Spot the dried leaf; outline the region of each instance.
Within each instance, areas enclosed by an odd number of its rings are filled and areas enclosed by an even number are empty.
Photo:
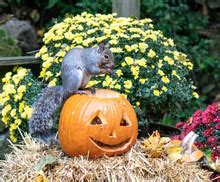
[[[35,180],[35,182],[47,182],[47,181],[46,177],[42,175],[38,175]]]

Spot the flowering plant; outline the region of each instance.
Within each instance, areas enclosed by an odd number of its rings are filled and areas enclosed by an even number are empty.
[[[37,94],[38,94],[41,89],[41,83],[36,80],[30,70],[20,67],[15,67],[12,72],[8,72],[2,80],[3,84],[4,83],[3,87],[3,91],[0,95],[0,100],[3,107],[1,114],[2,116],[2,121],[5,125],[5,126],[9,127],[10,135],[10,139],[14,142],[18,141],[17,140],[17,135],[18,137],[17,128],[19,127],[24,130],[27,130],[27,122],[30,117],[31,117],[32,111],[31,105],[33,104],[36,99]]]
[[[96,85],[96,87],[100,87],[109,88],[123,93],[133,105],[140,108],[146,114],[153,111],[158,112],[163,112],[166,110],[176,109],[176,105],[185,103],[191,101],[193,97],[198,98],[198,94],[194,91],[195,87],[189,78],[189,71],[193,69],[193,65],[184,53],[178,52],[172,39],[164,37],[162,32],[154,29],[151,19],[136,20],[131,18],[117,18],[114,14],[104,15],[98,14],[94,15],[86,13],[82,13],[81,15],[65,17],[64,21],[53,26],[45,35],[43,40],[45,44],[36,56],[41,58],[42,62],[42,69],[40,76],[51,86],[57,85],[61,83],[60,74],[60,65],[64,56],[69,49],[76,47],[93,47],[104,41],[110,44],[111,50],[115,56],[116,64],[115,70],[118,78],[103,75],[96,77],[89,82],[88,86]]]
[[[178,136],[174,136],[174,138],[181,139],[181,140],[191,131],[193,131],[199,135],[196,140],[195,145],[201,149],[205,152],[209,160],[217,161],[215,160],[220,157],[220,105],[215,103],[216,104],[209,105],[206,109],[205,111],[199,110],[194,113],[186,122],[180,122],[176,124],[176,127],[182,129],[182,133]]]
[[[53,86],[61,84],[60,72],[61,62],[67,51],[76,47],[94,47],[103,42],[109,43],[116,61],[115,71],[118,78],[103,75],[95,77],[89,82],[88,86],[94,85],[100,88],[109,88],[122,93],[134,105],[136,110],[141,110],[143,119],[152,111],[158,113],[164,112],[168,110],[175,111],[177,106],[189,102],[194,98],[200,97],[195,91],[195,87],[189,77],[189,72],[193,69],[193,65],[184,53],[178,52],[172,39],[165,37],[161,31],[154,29],[151,19],[136,20],[131,18],[117,18],[115,14],[104,15],[98,14],[94,15],[86,13],[75,16],[68,16],[60,23],[55,24],[43,37],[44,45],[36,55],[42,60],[42,69],[39,76],[48,86]],[[11,73],[6,74],[2,81],[6,84],[10,83],[14,89],[13,93],[8,93],[6,88],[3,93],[4,123],[9,123],[15,120],[18,113],[20,119],[19,106],[25,98],[25,104],[30,108],[41,88],[40,82],[35,79],[35,83],[31,82],[33,86],[29,87],[29,80],[34,81],[30,71],[26,70],[22,77],[18,78],[21,80],[17,86],[14,80],[10,81]],[[22,94],[15,89],[23,85]],[[17,100],[14,100],[14,96],[19,94],[23,96]],[[8,113],[16,106],[12,113],[16,112],[16,115]],[[28,96],[32,89],[34,93],[29,98]],[[13,107],[8,106],[9,102]],[[21,118],[25,120],[28,118]]]

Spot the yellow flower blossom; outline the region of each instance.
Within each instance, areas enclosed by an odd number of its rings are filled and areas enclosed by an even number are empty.
[[[5,76],[2,80],[3,83],[8,83],[9,82],[11,78],[12,72],[8,72],[8,74],[7,72]]]
[[[146,63],[146,59],[142,58],[142,59],[135,60],[135,64],[136,63],[141,66],[146,67],[147,66]]]
[[[158,90],[153,90],[153,94],[158,97],[159,95],[160,97],[160,91]]]
[[[125,52],[119,47],[115,48],[111,48],[109,49],[113,52],[111,53],[120,53]]]
[[[125,47],[126,51],[131,52],[132,50],[132,49],[129,45],[125,45]]]
[[[197,92],[194,92],[192,93],[193,97],[198,98],[199,98],[199,96]]]
[[[43,55],[42,54],[41,58],[44,62],[45,61],[49,58],[49,55],[47,53]]]
[[[48,87],[56,86],[57,79],[55,77],[53,80],[49,82]]]
[[[18,126],[14,123],[10,125],[10,129],[12,130],[16,130]]]
[[[162,90],[166,92],[168,90],[166,86],[164,86],[163,85]]]
[[[46,68],[45,70],[44,67],[40,73],[39,78],[44,78],[46,75]]]
[[[89,82],[86,87],[90,87],[98,84],[99,83],[101,82],[96,80],[93,80],[89,81]]]
[[[16,143],[17,142],[17,138],[13,135],[10,135],[10,140],[11,138],[12,142]]]
[[[8,112],[10,112],[12,108],[11,105],[7,104],[9,105],[4,106],[4,108],[2,110],[2,116],[6,116]]]
[[[117,84],[116,85],[115,83],[114,88],[120,90],[121,89],[121,85]]]
[[[140,106],[140,102],[137,101],[136,104],[136,106]]]
[[[10,113],[10,115],[11,117],[15,117],[16,113],[16,109],[12,109]]]
[[[8,124],[9,120],[10,120],[8,116],[4,116],[2,117],[2,121],[6,126]]]
[[[170,81],[168,77],[166,76],[164,76],[160,79],[165,83],[169,83]]]
[[[131,68],[130,68],[133,75],[134,75],[134,79],[137,79],[139,74],[139,67],[137,66],[131,66]]]
[[[101,42],[107,38],[106,36],[104,36],[96,38],[97,43],[98,42]]]
[[[18,109],[19,113],[22,113],[24,109],[25,105],[25,102],[23,100],[21,103],[20,101],[19,107],[19,111]]]
[[[129,92],[131,91],[126,89],[125,92],[127,93],[131,93]]]
[[[113,45],[117,45],[118,43],[118,41],[116,40],[111,40],[110,39],[109,44]]]
[[[160,76],[164,76],[165,75],[163,71],[159,69],[158,72],[158,73]]]
[[[134,62],[133,58],[129,57],[125,57],[125,62],[129,65],[133,64]]]
[[[160,59],[158,63],[158,68],[161,68],[163,65],[163,61]]]
[[[128,80],[124,81],[124,86],[126,89],[130,89],[132,87],[132,83],[131,80]]]
[[[181,80],[180,76],[177,74],[176,70],[172,70],[172,75],[176,77],[180,80]]]
[[[64,57],[66,53],[65,51],[61,50],[55,55],[58,57]]]
[[[48,52],[48,50],[46,46],[45,45],[40,49],[39,54],[42,55]]]
[[[123,67],[127,66],[126,65],[126,62],[122,62],[121,65]]]
[[[17,90],[19,94],[20,93],[24,93],[26,90],[26,86],[24,85],[20,85],[22,86],[19,86]]]
[[[119,77],[123,75],[122,70],[118,70],[120,69],[116,70],[117,77],[118,75]]]
[[[19,126],[21,124],[22,120],[20,119],[16,119],[14,123]]]
[[[151,48],[148,53],[148,57],[153,58],[156,56],[155,50],[154,52]]]
[[[139,82],[142,84],[143,84],[149,79],[145,79],[141,78],[140,80],[139,78]]]
[[[173,65],[174,63],[173,59],[168,56],[166,56],[165,55],[164,60],[168,62],[168,64]]]

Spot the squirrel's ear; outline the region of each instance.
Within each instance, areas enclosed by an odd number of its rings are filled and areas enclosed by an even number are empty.
[[[99,53],[103,52],[105,48],[105,45],[102,43],[98,45],[98,49],[97,47]]]

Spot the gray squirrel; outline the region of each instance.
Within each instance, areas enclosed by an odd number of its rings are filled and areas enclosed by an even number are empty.
[[[57,142],[55,138],[56,134],[51,130],[54,123],[54,119],[56,111],[61,108],[66,99],[70,96],[77,93],[82,94],[86,94],[86,90],[78,90],[80,89],[84,89],[91,77],[100,74],[111,74],[114,66],[114,58],[112,53],[108,47],[101,43],[98,47],[92,48],[74,48],[67,52],[63,59],[61,66],[61,72],[62,86],[57,86],[49,87],[45,88],[37,101],[33,105],[34,110],[32,115],[28,123],[29,129],[30,134],[35,138],[40,141],[47,144],[55,143]]]

